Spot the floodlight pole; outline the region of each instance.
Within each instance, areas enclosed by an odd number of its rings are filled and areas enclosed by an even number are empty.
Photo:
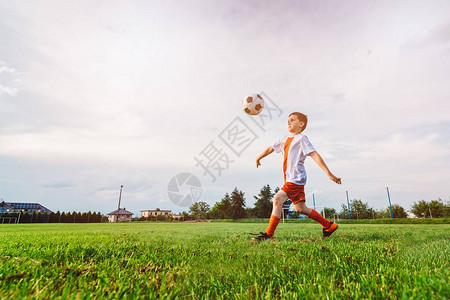
[[[119,218],[120,205],[122,192],[123,186],[124,185],[121,185],[119,199],[117,214],[116,218],[116,222],[118,222]]]
[[[348,191],[346,191],[346,195],[348,206],[348,211],[349,219],[351,219],[350,205],[349,202]]]
[[[387,191],[388,198],[389,202],[390,211],[391,215],[391,218],[395,218],[393,216],[393,210],[392,208],[390,196],[389,189],[390,188],[386,187]]]

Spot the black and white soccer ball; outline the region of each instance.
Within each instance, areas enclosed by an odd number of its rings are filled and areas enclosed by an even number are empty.
[[[247,97],[242,103],[243,110],[248,114],[251,115],[257,115],[263,110],[264,106],[264,100],[262,96],[258,94],[252,94]]]

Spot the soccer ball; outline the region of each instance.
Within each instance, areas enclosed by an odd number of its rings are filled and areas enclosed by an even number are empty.
[[[256,115],[260,113],[263,110],[264,106],[264,101],[260,94],[252,94],[245,99],[242,104],[243,108],[243,109],[247,114],[252,115]]]

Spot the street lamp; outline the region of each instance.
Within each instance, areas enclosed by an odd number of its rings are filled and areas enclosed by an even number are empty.
[[[117,214],[116,218],[116,222],[118,222],[119,218],[120,205],[122,192],[123,186],[124,185],[121,185],[119,199]]]

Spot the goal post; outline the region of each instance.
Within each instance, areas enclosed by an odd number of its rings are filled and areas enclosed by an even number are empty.
[[[7,213],[1,213],[0,216],[0,224],[18,224],[20,221],[21,212],[9,212]]]

